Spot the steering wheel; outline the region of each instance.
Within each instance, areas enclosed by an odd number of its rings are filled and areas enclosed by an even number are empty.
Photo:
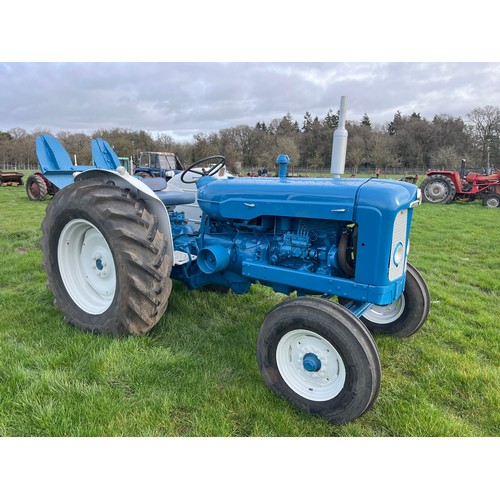
[[[225,164],[225,158],[220,155],[216,155],[203,158],[199,160],[192,164],[183,171],[180,178],[181,182],[186,184],[190,184],[195,183],[198,179],[187,181],[189,180],[185,180],[185,176],[189,171],[200,176],[208,176],[206,175],[214,176]],[[214,160],[218,162],[213,165],[209,166],[208,168],[198,167],[198,165],[208,162],[214,163]]]

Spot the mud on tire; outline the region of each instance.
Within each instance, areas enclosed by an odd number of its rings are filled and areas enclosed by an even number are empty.
[[[55,306],[63,312],[65,321],[82,329],[119,336],[129,333],[138,335],[147,333],[159,320],[167,307],[172,284],[170,278],[172,262],[167,253],[167,239],[158,229],[157,217],[146,210],[143,200],[138,199],[129,191],[117,187],[112,183],[103,183],[94,179],[75,183],[59,191],[47,208],[42,225],[41,247],[44,255],[42,265],[47,275],[47,286],[53,293]]]

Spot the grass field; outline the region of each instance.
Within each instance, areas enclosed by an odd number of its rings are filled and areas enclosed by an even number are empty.
[[[353,423],[334,427],[322,419],[304,414],[271,393],[262,382],[255,358],[256,337],[262,320],[270,308],[287,297],[255,285],[247,295],[223,295],[206,291],[189,291],[180,283],[175,283],[166,314],[147,337],[130,337],[120,340],[97,336],[65,324],[45,284],[45,276],[41,268],[40,227],[48,202],[28,202],[24,187],[0,187],[0,436],[463,436],[498,436],[500,427],[500,353],[499,344],[500,252],[500,210],[483,208],[479,202],[438,206],[421,205],[414,213],[410,260],[426,279],[431,295],[431,313],[421,331],[406,340],[376,336],[382,365],[382,383],[379,398],[371,410]]]

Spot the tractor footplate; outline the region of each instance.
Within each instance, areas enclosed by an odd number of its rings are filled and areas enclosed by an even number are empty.
[[[196,260],[197,256],[196,255],[192,255],[190,256],[186,253],[175,249],[174,254],[174,266],[183,265],[191,261],[192,261]]]

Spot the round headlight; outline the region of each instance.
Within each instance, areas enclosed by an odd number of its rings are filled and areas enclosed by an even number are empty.
[[[402,261],[404,257],[404,247],[402,243],[398,242],[395,247],[393,255],[393,261],[395,266],[399,266],[399,265]]]

